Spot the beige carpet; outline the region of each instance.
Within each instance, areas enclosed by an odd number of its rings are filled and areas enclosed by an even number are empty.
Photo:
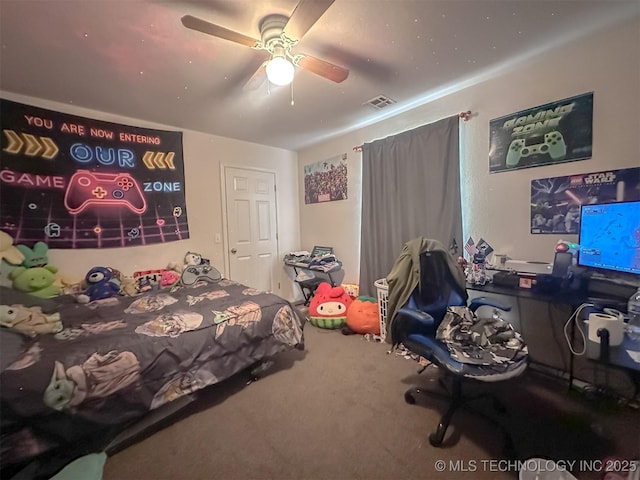
[[[502,437],[491,424],[464,411],[456,413],[444,448],[433,448],[426,439],[438,422],[444,403],[425,398],[416,405],[405,404],[404,391],[417,382],[437,389],[437,369],[430,368],[418,377],[416,362],[388,353],[388,345],[369,342],[359,335],[346,336],[337,331],[322,330],[306,325],[306,351],[289,352],[279,357],[276,367],[269,375],[247,386],[244,374],[210,389],[181,413],[178,421],[106,459],[104,480],[143,479],[223,479],[227,480],[270,479],[510,479],[518,478],[517,462],[501,462]],[[520,460],[538,455],[572,465],[578,479],[602,478],[603,473],[590,471],[592,463],[569,463],[603,458],[614,453],[625,459],[640,457],[640,417],[637,411],[612,405],[608,402],[589,399],[544,376],[532,372],[513,383],[494,386],[509,409],[508,418]]]

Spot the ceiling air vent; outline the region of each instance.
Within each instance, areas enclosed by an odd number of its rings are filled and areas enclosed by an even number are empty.
[[[388,97],[383,95],[379,95],[365,102],[364,104],[376,109],[379,110],[396,103],[396,101]]]

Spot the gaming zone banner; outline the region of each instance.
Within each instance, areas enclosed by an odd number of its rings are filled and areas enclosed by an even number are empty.
[[[592,155],[593,92],[592,92],[515,113],[490,121],[490,145],[489,160],[491,173],[587,159]]]
[[[122,247],[170,242],[189,238],[185,193],[184,170],[182,152],[182,133],[134,127],[74,116],[0,99],[0,115],[2,134],[2,148],[0,159],[0,229],[11,235],[15,243],[29,245],[41,240],[51,248],[65,249]]]
[[[640,200],[640,167],[548,178],[536,179],[531,181],[531,234],[578,234],[579,230],[580,212],[581,205]]]

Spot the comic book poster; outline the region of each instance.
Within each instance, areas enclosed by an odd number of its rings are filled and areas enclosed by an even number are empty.
[[[640,167],[547,178],[531,180],[531,234],[578,234],[579,230],[580,212],[581,205],[640,200]]]
[[[324,202],[347,199],[347,156],[346,154],[327,160],[310,164],[304,166],[304,174],[305,204]]]
[[[593,93],[591,92],[507,115],[490,121],[490,136],[489,169],[492,173],[588,159],[592,154]]]
[[[14,238],[14,243],[30,246],[39,241],[45,242],[50,248],[67,249],[122,247],[170,242],[189,238],[185,192],[182,133],[129,126],[81,117],[0,99],[0,116],[2,132],[2,150],[0,156],[0,228]]]

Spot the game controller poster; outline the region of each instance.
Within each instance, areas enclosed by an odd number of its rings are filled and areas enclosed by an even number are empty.
[[[593,92],[591,92],[507,115],[490,121],[490,136],[489,167],[490,173],[500,172],[553,164],[576,161],[591,158],[592,152]]]
[[[15,243],[29,245],[42,240],[51,248],[65,249],[126,247],[170,242],[189,238],[186,204],[182,142],[182,132],[158,130],[111,123],[53,111],[6,100],[0,98],[0,117],[2,133],[2,149],[0,159],[0,229],[11,235]]]
[[[640,200],[640,167],[548,178],[536,179],[531,181],[531,234],[579,234],[580,205],[603,203],[614,203],[624,201],[635,201]]]

